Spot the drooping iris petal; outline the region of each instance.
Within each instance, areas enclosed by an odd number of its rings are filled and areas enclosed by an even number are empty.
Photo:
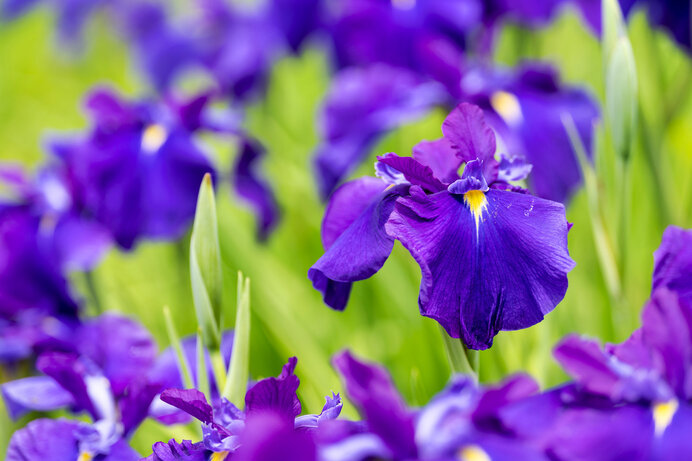
[[[248,390],[245,397],[245,401],[248,415],[257,412],[269,411],[292,421],[301,411],[301,405],[296,394],[300,381],[294,373],[295,367],[297,363],[297,359],[293,356],[283,368],[281,374],[277,377],[272,377],[261,380]]]
[[[487,193],[472,190],[463,196],[456,196],[445,191],[428,196],[418,194],[399,199],[396,212],[386,226],[388,233],[397,237],[419,263],[422,273],[419,303],[422,314],[435,319],[454,337],[461,337],[467,346],[474,349],[487,349],[492,343],[492,339],[498,331],[526,328],[538,322],[562,300],[567,287],[567,273],[575,266],[567,251],[567,225],[563,205],[527,195],[490,189]]]
[[[16,419],[30,411],[50,411],[66,407],[74,403],[72,395],[61,387],[54,379],[44,376],[37,376],[20,379],[2,384],[0,388],[7,409],[12,419]]]
[[[314,160],[320,193],[324,199],[366,158],[369,150],[380,137],[388,131],[420,117],[445,98],[441,88],[408,71],[379,65],[361,69],[349,69],[339,73],[333,82],[323,110],[323,120],[324,142],[318,149]]]
[[[362,362],[353,357],[349,352],[345,351],[335,356],[333,362],[335,367],[344,380],[348,397],[355,403],[362,413],[370,431],[380,437],[397,459],[415,458],[417,453],[413,418],[394,386],[386,371],[380,367]]]
[[[206,398],[203,393],[195,389],[165,389],[161,395],[161,400],[171,405],[184,411],[204,423],[211,424],[213,420],[213,409],[207,402]]]
[[[183,440],[180,444],[173,439],[167,443],[163,442],[156,442],[152,447],[153,453],[148,457],[144,459],[147,461],[207,461],[207,454],[203,442],[193,443],[189,440]]]
[[[275,198],[271,189],[258,173],[258,164],[266,152],[257,140],[246,138],[241,141],[240,152],[235,163],[232,175],[235,192],[253,208],[258,218],[258,235],[260,240],[264,240],[276,225],[279,211]]]
[[[638,368],[607,353],[601,349],[596,341],[580,338],[576,336],[568,336],[555,348],[554,355],[562,366],[576,381],[580,388],[592,394],[608,397],[614,402],[619,402],[623,401],[636,402],[643,399],[650,401],[661,400],[669,400],[672,396],[671,389],[666,385],[659,373],[654,370]]]
[[[660,246],[654,253],[653,291],[659,287],[665,286],[672,291],[676,291],[681,299],[692,303],[692,230],[684,229],[670,225],[664,232]]]
[[[245,428],[240,437],[240,446],[233,456],[233,460],[248,461],[271,461],[279,459],[289,461],[309,461],[316,460],[316,449],[313,439],[304,431],[294,431],[292,421],[287,421],[283,415],[270,411],[257,411],[248,415]]]
[[[649,459],[654,426],[650,411],[646,406],[628,405],[616,408],[599,410],[593,409],[582,409],[566,412],[553,427],[548,444],[548,451],[558,459],[568,461],[587,459],[597,461],[608,461],[618,459],[641,461]]]
[[[314,287],[322,293],[326,304],[335,309],[341,310],[345,308],[350,290],[350,283],[370,277],[380,269],[392,251],[394,240],[385,230],[385,224],[394,207],[395,200],[408,189],[409,185],[398,185],[380,192],[367,203],[365,199],[377,188],[368,180],[358,180],[342,188],[335,203],[346,203],[350,198],[354,199],[354,208],[344,212],[330,205],[328,221],[334,223],[334,230],[329,230],[326,236],[330,239],[355,215],[354,211],[367,204],[363,210],[333,242],[326,250],[325,254],[309,269],[308,276]],[[355,191],[359,184],[368,184],[367,189],[359,192]]]
[[[46,459],[58,461],[76,461],[80,455],[77,439],[74,434],[79,427],[81,423],[60,419],[39,419],[31,422],[25,427],[15,432],[9,443],[6,461],[20,461]]]
[[[118,404],[120,411],[120,421],[123,427],[123,436],[126,437],[140,425],[149,416],[149,410],[153,400],[160,390],[160,386],[155,383],[146,383],[143,378],[129,384],[123,397],[119,399]]]

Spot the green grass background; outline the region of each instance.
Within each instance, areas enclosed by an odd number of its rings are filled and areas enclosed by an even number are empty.
[[[329,69],[324,55],[314,46],[298,58],[283,59],[274,69],[266,100],[250,108],[249,127],[269,148],[264,168],[280,202],[283,220],[266,245],[255,242],[253,215],[223,186],[217,196],[224,278],[225,318],[232,323],[235,304],[235,271],[241,270],[252,279],[251,375],[255,378],[276,375],[289,355],[298,356],[299,395],[305,412],[319,412],[326,394],[344,389],[330,366],[331,355],[344,348],[385,365],[408,403],[420,406],[445,385],[450,372],[437,325],[418,314],[417,295],[421,272],[399,243],[383,269],[369,280],[355,284],[348,308],[340,314],[325,307],[305,276],[308,268],[322,253],[319,231],[324,206],[318,199],[309,159],[318,140],[316,125],[319,103],[329,84]],[[551,357],[551,349],[562,336],[573,331],[608,341],[623,341],[638,324],[639,311],[649,294],[654,251],[667,224],[689,227],[692,220],[692,109],[689,87],[692,71],[689,60],[664,34],[651,31],[643,15],[636,15],[629,23],[639,78],[641,107],[652,158],[664,177],[664,198],[656,195],[651,168],[639,137],[633,153],[629,227],[624,244],[627,256],[623,288],[626,301],[614,307],[609,300],[597,258],[584,190],[576,195],[567,208],[567,219],[575,224],[569,235],[569,249],[578,266],[569,275],[570,285],[565,299],[541,324],[524,331],[499,333],[492,349],[481,353],[481,381],[494,383],[512,372],[529,372],[546,388],[567,379]],[[87,125],[82,108],[83,95],[95,84],[108,84],[133,97],[148,91],[118,37],[109,30],[103,17],[89,23],[83,52],[76,57],[55,43],[50,12],[39,10],[14,23],[0,25],[0,159],[35,168],[44,158],[43,142],[50,133],[78,131]],[[94,275],[105,308],[134,315],[152,332],[161,348],[168,345],[161,308],[169,304],[181,335],[193,333],[195,325],[187,264],[189,236],[177,243],[142,243],[133,253],[110,252]],[[582,25],[577,16],[568,12],[543,31],[530,31],[507,26],[498,40],[496,62],[512,65],[523,59],[547,59],[559,67],[566,82],[587,87],[601,103],[605,93],[600,44]],[[601,125],[598,130],[596,167],[599,174],[599,200],[608,229],[614,229],[622,201],[614,186],[614,159],[607,134]],[[439,138],[444,113],[438,111],[385,137],[371,155],[392,151],[406,155],[419,140]],[[135,434],[132,444],[145,455],[154,441],[197,436],[194,427],[169,428],[147,421]],[[221,168],[228,168],[235,154],[229,142],[206,139]],[[0,453],[4,453],[11,432],[30,418],[12,424],[0,408]],[[87,298],[81,274],[72,274],[75,290]],[[371,160],[353,176],[371,174]],[[357,412],[347,404],[343,414],[354,418]],[[86,299],[85,312],[93,312],[93,305]]]

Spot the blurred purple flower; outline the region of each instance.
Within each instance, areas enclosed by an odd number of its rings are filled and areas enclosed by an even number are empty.
[[[387,132],[421,117],[436,105],[442,103],[445,97],[443,89],[433,82],[427,82],[409,71],[397,69],[382,64],[362,69],[350,69],[338,74],[333,82],[325,103],[321,120],[324,141],[317,151],[314,160],[319,190],[323,198],[327,198],[338,185],[366,158],[370,148]]]
[[[5,383],[0,388],[11,416],[17,418],[30,411],[48,411],[68,407],[75,412],[87,412],[96,425],[104,427],[100,431],[105,441],[114,442],[123,437],[127,437],[148,415],[150,405],[154,397],[161,389],[160,384],[146,380],[146,374],[154,362],[156,355],[156,346],[148,332],[135,321],[115,314],[104,314],[75,329],[72,338],[61,341],[54,338],[50,348],[39,356],[36,367],[46,376],[31,377]]]
[[[505,182],[504,178],[522,178],[530,169],[522,162],[507,158],[499,162],[495,159],[495,136],[478,107],[464,103],[451,112],[443,124],[444,139],[432,143],[421,143],[414,151],[414,157],[399,157],[392,153],[378,158],[377,171],[383,181],[365,177],[345,184],[332,195],[323,221],[322,238],[326,251],[307,273],[329,306],[339,310],[345,307],[352,282],[370,277],[385,263],[396,238],[408,249],[421,267],[423,276],[419,299],[421,314],[436,319],[452,337],[461,337],[467,346],[474,349],[487,349],[498,331],[525,328],[539,322],[564,296],[567,286],[567,274],[574,265],[567,251],[568,224],[561,204],[528,195],[525,190]],[[457,169],[467,163],[460,179]]]
[[[15,432],[10,440],[6,457],[6,461],[22,461],[30,459],[48,459],[56,461],[71,461],[95,458],[102,461],[135,461],[141,458],[123,439],[107,440],[111,434],[103,434],[104,426],[92,425],[81,422],[58,419],[39,419],[31,422],[25,427]]]
[[[258,171],[258,164],[266,154],[264,147],[256,140],[246,137],[239,140],[239,152],[234,165],[231,177],[236,194],[253,209],[257,217],[257,234],[259,239],[263,241],[267,239],[269,235],[276,226],[279,218],[279,209],[273,192],[269,185],[261,176]]]
[[[192,134],[181,122],[187,120],[182,110],[188,106],[162,106],[149,103],[131,103],[107,90],[99,90],[92,93],[86,103],[95,124],[88,136],[77,139],[53,143],[53,151],[56,157],[51,166],[56,175],[62,178],[70,200],[68,213],[92,220],[106,228],[120,247],[130,250],[140,238],[162,239],[178,239],[187,229],[194,215],[198,188],[205,173],[214,173],[213,166],[192,138]]]
[[[532,379],[523,375],[513,377],[496,387],[478,388],[469,378],[461,376],[454,377],[448,387],[421,409],[408,409],[383,368],[359,361],[348,352],[342,352],[334,358],[335,365],[345,383],[348,396],[360,411],[364,419],[362,423],[335,420],[325,424],[318,435],[318,449],[322,459],[334,460],[389,459],[419,459],[423,460],[460,459],[464,460],[493,459],[546,460],[539,449],[531,446],[521,437],[502,425],[499,415],[506,407],[536,394],[538,387]]]
[[[512,71],[485,69],[481,67],[469,68],[461,81],[459,98],[482,107],[490,124],[498,134],[504,151],[525,160],[533,166],[528,188],[540,197],[565,203],[581,184],[581,172],[579,164],[562,121],[564,116],[568,116],[574,121],[583,144],[591,158],[595,124],[599,116],[598,106],[586,91],[561,85],[556,71],[548,65],[529,64]]]
[[[692,305],[692,230],[669,226],[664,232],[661,244],[654,254],[654,268],[652,286],[652,291],[664,286],[677,293],[682,300]]]

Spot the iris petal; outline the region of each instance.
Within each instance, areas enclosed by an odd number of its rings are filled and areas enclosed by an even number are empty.
[[[537,323],[561,301],[567,288],[567,273],[575,266],[567,251],[567,236],[568,228],[563,205],[523,194],[490,189],[485,195],[487,202],[476,233],[475,217],[461,196],[456,196],[445,191],[428,196],[417,194],[399,200],[396,210],[385,228],[399,239],[421,266],[422,280],[419,298],[421,313],[440,322],[451,336],[462,338],[467,346],[474,349],[485,349],[491,346],[493,338],[498,331],[525,328]]]

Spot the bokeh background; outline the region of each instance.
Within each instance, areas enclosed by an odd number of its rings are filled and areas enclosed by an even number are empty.
[[[267,97],[249,108],[249,130],[268,147],[264,167],[282,210],[280,226],[265,244],[256,241],[253,215],[223,186],[216,191],[224,275],[224,305],[227,322],[234,320],[236,271],[241,270],[252,279],[252,324],[250,373],[254,379],[275,375],[289,356],[298,356],[299,395],[305,412],[319,412],[325,394],[343,389],[330,364],[331,355],[344,348],[386,365],[409,404],[422,404],[445,385],[450,371],[437,324],[418,314],[417,297],[421,271],[399,243],[383,269],[371,279],[356,284],[346,311],[339,313],[326,308],[306,277],[307,270],[322,254],[319,232],[324,206],[318,196],[310,160],[317,143],[318,108],[330,81],[329,63],[317,42],[296,58],[283,58],[272,70]],[[650,291],[653,255],[666,225],[692,226],[692,98],[689,91],[692,69],[688,57],[663,33],[651,30],[642,12],[631,16],[629,24],[639,79],[641,122],[633,157],[630,225],[625,236],[626,260],[623,303],[611,304],[598,261],[584,189],[575,195],[567,207],[567,219],[574,224],[569,236],[569,250],[577,265],[569,276],[570,287],[563,302],[541,324],[524,331],[499,333],[492,349],[481,353],[480,381],[494,382],[513,372],[529,372],[546,388],[566,379],[551,357],[551,349],[561,337],[572,331],[609,341],[623,341],[638,325],[639,312]],[[98,84],[112,86],[128,96],[141,96],[150,91],[104,16],[89,22],[82,50],[76,55],[60,48],[54,39],[53,16],[42,7],[18,21],[0,25],[0,158],[33,169],[45,158],[44,141],[50,133],[76,132],[87,127],[81,101],[88,90]],[[155,335],[161,349],[168,345],[161,307],[169,305],[180,334],[192,334],[196,326],[188,273],[189,235],[177,243],[141,243],[131,254],[112,250],[93,274],[103,307],[135,316]],[[533,31],[510,25],[503,28],[493,59],[510,67],[525,59],[548,60],[559,69],[564,81],[587,88],[603,106],[604,82],[600,43],[568,8],[547,28]],[[419,140],[439,138],[444,112],[435,112],[388,135],[371,152],[372,157],[390,150],[406,156]],[[614,187],[614,156],[603,128],[598,129],[595,166],[599,176],[599,199],[606,224],[613,224],[620,201]],[[154,441],[195,436],[190,428],[169,428],[147,421],[134,436],[133,447],[146,454]],[[219,169],[230,166],[235,154],[232,147],[209,139]],[[0,453],[4,452],[11,432],[27,420],[12,424],[0,408]],[[95,310],[81,274],[72,274],[72,282],[84,298],[87,313]],[[660,168],[664,180],[663,200],[654,192],[652,168]],[[370,160],[354,176],[372,173]],[[353,407],[345,406],[347,416],[356,416]]]

